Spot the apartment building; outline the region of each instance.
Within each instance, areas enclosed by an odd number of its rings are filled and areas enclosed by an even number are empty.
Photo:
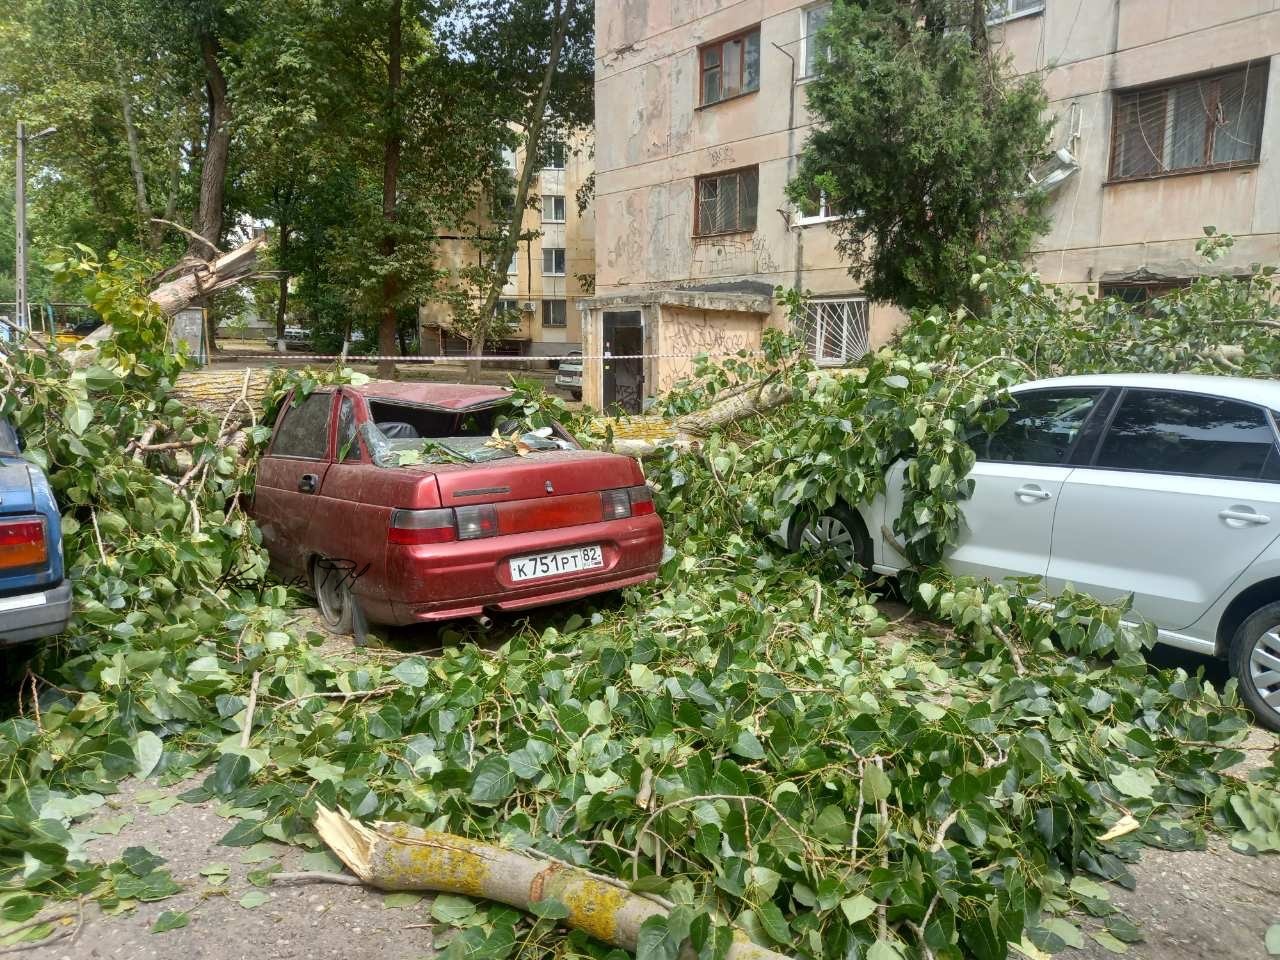
[[[867,301],[836,253],[830,222],[839,214],[819,198],[803,208],[792,207],[784,193],[811,124],[804,91],[820,52],[813,40],[831,4],[744,0],[719,4],[656,0],[639,3],[598,0],[596,7],[596,297],[584,304],[585,354],[657,354],[645,360],[588,361],[583,372],[586,401],[634,409],[691,371],[693,354],[720,356],[758,347],[764,328],[789,326],[789,319],[773,297],[776,286],[804,289],[815,296],[796,326],[819,363],[841,364],[884,342],[902,319],[897,309]]]
[[[580,300],[590,295],[594,283],[595,259],[594,251],[595,217],[591,203],[579,209],[578,192],[589,181],[593,168],[591,134],[585,131],[565,141],[556,141],[544,146],[544,166],[536,172],[529,195],[536,203],[525,212],[522,231],[533,238],[521,241],[508,267],[507,279],[498,308],[510,321],[506,337],[486,345],[485,353],[535,358],[559,356],[582,349]],[[468,341],[453,329],[451,307],[442,303],[428,303],[419,309],[423,353],[461,355],[469,351]],[[442,241],[438,252],[444,266],[454,271],[480,264],[480,251],[466,237],[496,228],[492,211],[478,208],[471,222],[459,228],[458,238]],[[506,158],[514,176],[523,160],[522,152]]]
[[[1011,57],[1017,71],[1041,73],[1056,120],[1052,156],[1037,174],[1053,184],[1052,229],[1038,243],[1033,261],[1044,279],[1139,302],[1206,272],[1247,276],[1257,263],[1280,263],[1280,2],[1276,0],[997,0],[989,36],[996,49]],[[1237,245],[1222,261],[1209,265],[1195,251],[1205,225],[1235,235]]]
[[[596,73],[596,297],[583,303],[586,354],[657,354],[644,360],[588,361],[583,381],[586,400],[634,409],[691,370],[690,353],[724,354],[757,346],[764,328],[789,324],[772,295],[776,286],[800,288],[815,295],[797,326],[819,363],[843,363],[889,338],[902,316],[890,306],[866,302],[836,254],[829,224],[838,214],[819,197],[797,209],[783,195],[812,122],[804,93],[821,52],[814,40],[831,3],[744,0],[709,3],[598,1]],[[1280,89],[1280,0],[990,0],[989,39],[1021,71],[1042,74],[1056,119],[1052,148],[1028,182],[1052,193],[1052,230],[1039,242],[1032,260],[1046,279],[1132,300],[1146,299],[1207,269],[1242,275],[1256,262],[1280,262],[1280,124],[1275,107]],[[1237,236],[1234,252],[1210,268],[1194,252],[1206,224]]]

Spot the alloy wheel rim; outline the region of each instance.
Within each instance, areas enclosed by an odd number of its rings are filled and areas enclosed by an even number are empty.
[[[817,553],[833,555],[844,569],[851,569],[856,563],[855,541],[852,533],[844,522],[835,517],[823,515],[810,522],[805,528],[801,536],[802,543]]]
[[[1275,713],[1280,714],[1280,625],[1263,633],[1256,641],[1250,654],[1249,674],[1255,690],[1264,703]]]
[[[317,597],[322,614],[328,623],[332,625],[338,624],[342,617],[345,606],[345,599],[340,588],[329,575],[334,571],[328,569],[322,562],[316,564],[316,571],[319,581],[316,585]]]

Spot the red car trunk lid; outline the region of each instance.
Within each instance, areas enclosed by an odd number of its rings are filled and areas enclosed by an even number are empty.
[[[644,483],[637,462],[631,458],[592,451],[547,451],[520,458],[512,458],[472,465],[442,465],[434,468],[442,506],[455,507],[475,504],[535,500],[589,493]]]

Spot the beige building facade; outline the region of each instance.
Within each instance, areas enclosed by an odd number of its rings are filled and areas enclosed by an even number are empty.
[[[797,210],[784,196],[810,125],[805,88],[819,52],[813,38],[831,4],[764,0],[598,0],[596,78],[596,299],[584,302],[585,400],[633,408],[691,371],[690,352],[720,355],[758,346],[764,328],[789,324],[772,293],[777,286],[801,289],[814,295],[798,326],[818,362],[841,363],[887,340],[902,318],[893,308],[865,301],[836,253],[823,198]],[[1132,300],[1153,296],[1206,270],[1243,275],[1254,263],[1280,260],[1280,0],[991,0],[990,40],[1018,71],[1042,75],[1056,122],[1050,154],[1030,178],[1052,195],[1052,229],[1039,243],[1032,261],[1045,279]],[[1233,252],[1211,267],[1196,254],[1196,243],[1209,225],[1237,237]],[[589,360],[594,354],[656,354],[639,361]]]
[[[596,0],[596,297],[584,304],[584,397],[589,404],[634,408],[692,371],[695,354],[722,356],[758,348],[764,328],[791,324],[774,297],[775,287],[796,288],[814,295],[798,327],[819,363],[841,364],[886,341],[902,318],[894,308],[868,302],[835,252],[831,211],[818,199],[803,210],[791,206],[784,193],[811,124],[804,94],[816,53],[812,38],[830,5],[761,0],[716,3],[675,0]],[[641,361],[591,360],[604,354],[654,354]]]
[[[1009,6],[1006,19],[989,30],[994,47],[1012,58],[1015,70],[1041,73],[1056,120],[1052,146],[1057,153],[1040,173],[1060,181],[1053,189],[1052,229],[1039,243],[1033,262],[1045,280],[1139,301],[1206,272],[1244,275],[1257,263],[1280,263],[1280,0],[1000,0]],[[1236,236],[1235,248],[1222,260],[1210,266],[1195,251],[1206,225]]]
[[[510,264],[499,308],[510,320],[509,333],[501,341],[486,345],[485,353],[536,358],[562,356],[583,349],[580,301],[592,294],[595,268],[595,213],[592,203],[579,210],[578,193],[589,182],[593,167],[591,134],[584,132],[545,148],[545,165],[535,173],[529,195],[536,204],[525,211],[522,232],[532,238],[520,241]],[[467,342],[452,329],[450,305],[436,302],[420,307],[423,353],[463,354],[469,350]],[[478,208],[472,220],[459,229],[457,238],[442,241],[438,250],[443,265],[454,272],[480,263],[480,250],[466,238],[473,234],[496,229],[493,216]],[[507,158],[514,177],[523,158],[523,151]]]

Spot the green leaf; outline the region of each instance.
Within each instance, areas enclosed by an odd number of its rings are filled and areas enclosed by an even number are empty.
[[[892,784],[889,777],[884,771],[874,764],[867,764],[864,770],[862,785],[863,792],[867,801],[875,803],[888,799],[892,792]]]
[[[1061,940],[1067,946],[1079,949],[1084,947],[1084,938],[1078,927],[1063,918],[1057,917],[1050,917],[1041,921],[1041,926],[1047,931]]]
[[[1129,951],[1127,945],[1109,933],[1104,931],[1090,931],[1089,936],[1096,942],[1110,952],[1116,954],[1125,954]]]
[[[150,731],[142,731],[136,738],[133,744],[133,748],[136,764],[134,772],[137,777],[144,778],[149,776],[160,761],[163,751],[163,743],[157,735]]]
[[[470,785],[469,795],[471,802],[484,806],[493,806],[507,799],[515,789],[516,779],[505,756],[491,755],[482,759],[473,772]]]
[[[1272,925],[1267,929],[1265,936],[1265,946],[1270,956],[1280,956],[1280,922]]]
[[[277,848],[270,843],[257,843],[245,850],[240,856],[239,861],[244,864],[254,864],[264,862],[277,856]]]
[[[1153,794],[1154,789],[1158,784],[1158,778],[1154,771],[1146,768],[1138,769],[1126,766],[1119,771],[1111,774],[1110,779],[1113,785],[1124,795],[1133,798],[1150,798]]]
[[[846,918],[850,924],[856,924],[868,918],[877,909],[877,903],[866,895],[860,894],[853,897],[843,899],[840,903],[841,908]]]
[[[386,909],[400,909],[415,905],[422,900],[422,895],[417,893],[407,892],[398,892],[385,895],[382,900],[382,906]]]
[[[82,436],[93,419],[93,406],[85,400],[77,399],[67,405],[64,411],[64,421],[68,429],[76,436]]]
[[[769,937],[779,944],[786,944],[790,942],[791,936],[790,928],[780,909],[770,900],[756,907],[756,915]]]
[[[672,941],[668,934],[668,925],[666,916],[654,915],[647,918],[641,926],[637,937],[636,960],[676,960],[680,944]]]
[[[745,758],[755,760],[763,759],[766,754],[758,738],[751,731],[744,729],[739,731],[739,733],[733,747],[734,753]]]
[[[570,915],[570,910],[564,903],[554,898],[547,898],[542,900],[532,902],[529,907],[530,912],[541,918],[555,920],[562,919]]]
[[[143,846],[132,846],[124,849],[120,859],[133,875],[137,877],[143,877],[151,873],[166,862],[164,859],[152,853]]]
[[[440,894],[435,897],[430,908],[430,914],[432,918],[442,923],[457,926],[462,925],[476,914],[477,906],[475,902],[465,897],[449,894]]]
[[[248,890],[237,902],[240,906],[246,909],[255,909],[270,900],[269,895],[258,889]]]
[[[906,960],[899,946],[898,943],[883,939],[877,939],[868,950],[866,956],[867,960]]]
[[[418,688],[425,686],[430,677],[428,663],[420,657],[410,657],[399,662],[390,672],[392,676],[409,687]]]
[[[151,928],[151,933],[161,933],[185,927],[190,923],[190,911],[162,911]]]

